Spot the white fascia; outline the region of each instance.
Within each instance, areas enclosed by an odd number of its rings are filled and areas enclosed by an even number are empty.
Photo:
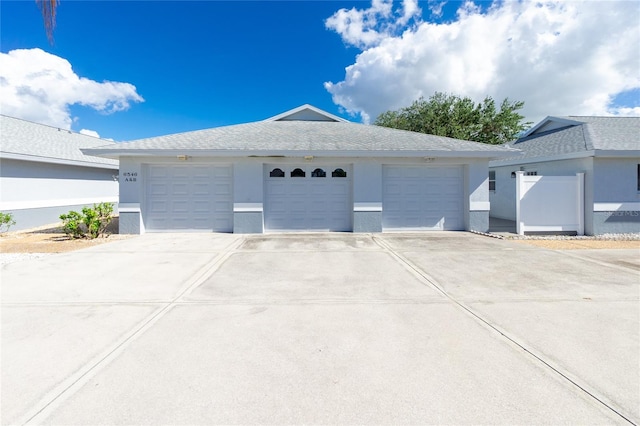
[[[97,163],[85,161],[73,160],[39,156],[12,153],[0,152],[0,158],[24,161],[43,163],[66,165],[114,170],[119,170],[119,165],[117,164]],[[116,161],[119,157],[114,157]]]
[[[577,125],[584,124],[584,122],[572,120],[567,119],[553,116],[548,116],[542,120],[532,127],[525,132],[520,138],[523,138],[529,136],[549,122],[557,122],[562,124],[571,125]]]
[[[471,158],[484,158],[488,159],[510,157],[516,154],[512,151],[403,151],[399,150],[377,151],[334,150],[320,151],[294,151],[290,150],[278,151],[263,151],[231,150],[227,151],[213,150],[116,150],[86,149],[84,153],[90,155],[112,158],[118,158],[122,156],[133,157],[141,156],[158,157],[169,157],[173,158],[182,155],[193,157],[219,157],[230,158],[234,157],[269,158],[291,157],[300,158],[307,156],[322,157],[337,157],[382,158],[386,157],[395,158],[456,158],[460,157]]]
[[[535,157],[507,160],[508,161],[494,160],[489,162],[489,167],[494,168],[506,166],[515,166],[525,164],[537,163],[564,160],[584,158],[589,157],[593,157],[595,152],[596,151],[587,151],[575,153],[571,153],[551,156]]]

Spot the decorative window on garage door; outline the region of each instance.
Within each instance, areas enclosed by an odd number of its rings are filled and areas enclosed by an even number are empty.
[[[306,176],[306,172],[299,168],[295,168],[297,169],[292,170],[290,174],[291,177],[304,177]]]
[[[323,169],[319,168],[316,168],[312,173],[312,177],[326,177],[326,173]]]
[[[332,177],[338,177],[340,178],[347,177],[347,172],[340,168],[336,168],[332,173]]]
[[[284,178],[285,176],[285,175],[284,171],[279,168],[276,168],[271,171],[269,176],[272,177],[280,177]]]

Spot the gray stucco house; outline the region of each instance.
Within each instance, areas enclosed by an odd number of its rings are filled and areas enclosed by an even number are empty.
[[[0,211],[13,214],[16,225],[10,229],[15,230],[31,228],[60,222],[59,215],[94,203],[118,201],[118,161],[87,155],[81,152],[81,148],[91,148],[110,144],[109,141],[11,117],[0,115]]]
[[[82,150],[86,154],[120,160],[120,232],[137,234],[146,232],[181,231],[255,233],[297,231],[325,231],[374,232],[400,230],[488,230],[489,207],[488,184],[488,163],[490,159],[513,156],[513,149],[380,127],[353,123],[309,105],[304,105],[262,121],[150,138]]]
[[[640,233],[640,117],[554,117],[550,116],[538,123],[517,140],[506,145],[523,151],[521,155],[510,158],[493,159],[490,163],[491,188],[490,192],[491,216],[503,219],[516,220],[516,172],[521,171],[528,175],[568,176],[584,172],[584,230],[587,235],[594,235],[610,233]]]

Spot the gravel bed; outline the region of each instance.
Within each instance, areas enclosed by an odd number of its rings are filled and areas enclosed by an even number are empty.
[[[640,233],[627,233],[623,234],[605,234],[593,236],[582,236],[560,235],[518,235],[516,234],[502,235],[503,239],[526,240],[579,240],[602,241],[640,241]]]
[[[44,257],[49,256],[56,253],[0,253],[0,265],[3,265],[19,261],[25,260],[36,259]]]

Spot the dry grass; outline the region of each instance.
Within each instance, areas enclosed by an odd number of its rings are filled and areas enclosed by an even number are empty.
[[[128,238],[132,235],[118,235],[118,219],[116,216],[107,229],[109,235],[91,240],[89,239],[71,239],[64,234],[60,224],[56,224],[42,227],[25,230],[4,233],[0,238],[0,253],[56,253],[72,251],[105,243],[120,239]]]
[[[555,250],[566,250],[589,249],[640,249],[640,240],[625,241],[607,240],[595,240],[577,239],[573,240],[569,239],[555,240],[551,239],[547,240],[520,239],[522,240],[510,240],[520,243]]]

